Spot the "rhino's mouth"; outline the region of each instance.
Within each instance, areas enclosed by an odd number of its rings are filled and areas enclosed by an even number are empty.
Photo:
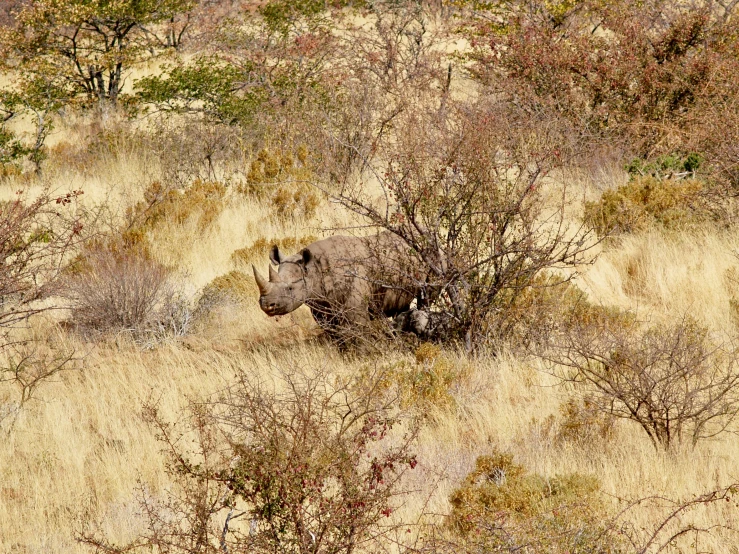
[[[296,309],[301,304],[296,302],[284,303],[279,303],[262,297],[260,300],[260,307],[268,316],[276,316],[288,314]]]

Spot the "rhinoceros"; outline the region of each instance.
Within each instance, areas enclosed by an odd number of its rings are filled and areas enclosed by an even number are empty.
[[[284,315],[304,304],[308,305],[316,321],[329,332],[347,326],[359,326],[378,316],[391,317],[409,309],[417,291],[414,285],[418,276],[409,271],[410,263],[409,249],[403,240],[388,232],[368,237],[334,236],[312,243],[295,255],[284,257],[276,245],[271,248],[270,261],[279,268],[269,267],[269,280],[265,279],[253,265],[254,276],[260,292],[259,304],[262,310],[270,316]]]

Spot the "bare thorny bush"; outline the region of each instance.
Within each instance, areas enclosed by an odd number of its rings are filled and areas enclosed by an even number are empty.
[[[140,504],[147,531],[128,545],[115,546],[87,528],[79,538],[102,552],[242,552],[343,553],[376,551],[393,543],[399,528],[392,515],[402,498],[404,473],[416,467],[416,459],[411,450],[417,426],[398,411],[396,399],[386,393],[380,374],[370,379],[342,379],[324,372],[288,371],[278,370],[274,382],[261,382],[240,371],[239,381],[217,398],[190,406],[185,428],[169,424],[153,404],[144,409],[146,418],[156,430],[169,460],[169,471],[177,487],[161,498],[140,489]]]
[[[739,412],[739,374],[737,370],[739,352],[734,344],[716,341],[706,329],[687,316],[670,325],[645,325],[632,315],[605,310],[593,311],[589,317],[572,318],[548,338],[549,345],[544,357],[556,363],[552,370],[563,379],[584,383],[590,402],[599,410],[616,417],[634,421],[646,432],[655,447],[670,448],[688,440],[694,446],[699,440],[716,436],[729,428]]]
[[[13,199],[0,202],[0,281],[0,383],[12,385],[19,392],[17,400],[7,403],[0,411],[0,420],[17,413],[17,409],[29,400],[39,386],[70,366],[74,353],[66,349],[49,348],[54,337],[41,337],[35,330],[28,330],[30,317],[59,306],[48,300],[58,293],[59,279],[69,255],[82,239],[82,217],[77,207],[77,198],[82,192],[78,191],[57,195],[46,189],[34,196],[20,190]]]
[[[66,300],[71,313],[71,322],[83,335],[98,336],[114,333],[129,333],[135,341],[145,345],[167,335],[180,336],[187,332],[191,318],[189,303],[180,290],[172,270],[154,258],[144,244],[129,245],[120,240],[110,239],[106,241],[91,242],[65,276],[61,293]]]
[[[374,278],[386,283],[410,282],[407,292],[416,293],[425,316],[415,318],[414,331],[428,338],[463,340],[469,350],[486,341],[499,339],[507,307],[543,270],[570,269],[589,260],[588,252],[597,241],[590,230],[566,212],[571,197],[567,186],[558,179],[565,164],[567,139],[550,120],[531,121],[531,117],[506,105],[493,102],[475,105],[449,106],[444,116],[415,109],[399,115],[394,123],[394,136],[374,159],[362,158],[361,176],[344,179],[333,193],[335,200],[364,218],[370,226],[390,231],[407,243],[407,259],[386,263]],[[342,143],[345,148],[354,149],[354,145]]]

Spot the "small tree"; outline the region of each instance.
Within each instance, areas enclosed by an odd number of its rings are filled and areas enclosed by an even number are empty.
[[[55,304],[40,302],[52,296],[58,291],[59,279],[69,254],[82,239],[83,224],[74,209],[80,190],[56,197],[47,190],[33,199],[20,190],[14,199],[0,202],[0,276],[0,383],[14,386],[19,392],[17,406],[21,406],[29,400],[39,385],[67,367],[73,354],[48,345],[49,339],[33,334],[29,336],[15,333],[16,328],[35,314],[54,308]],[[1,421],[12,413],[0,412]]]
[[[26,155],[34,163],[37,173],[41,171],[41,163],[46,157],[44,146],[46,138],[53,128],[54,118],[64,106],[68,99],[67,94],[61,84],[61,78],[53,75],[18,75],[8,89],[0,91],[0,111],[5,113],[4,122],[18,115],[29,116],[36,132],[29,143],[7,130],[3,134],[4,151],[0,160],[0,164],[18,160]]]
[[[150,28],[169,20],[192,7],[192,0],[126,0],[118,2],[78,0],[34,0],[25,4],[16,15],[14,26],[2,30],[0,41],[5,62],[10,70],[18,70],[27,76],[55,78],[59,80],[58,87],[70,99],[81,98],[84,102],[116,103],[120,95],[127,71],[135,64],[162,51],[161,42]]]
[[[271,0],[241,11],[221,23],[218,29],[207,34],[198,55],[190,60],[180,60],[164,67],[162,74],[144,77],[136,82],[137,99],[147,106],[165,112],[201,114],[218,123],[249,125],[258,117],[280,111],[298,119],[308,100],[319,103],[326,92],[322,82],[334,50],[335,38],[332,33],[331,9],[344,6],[346,1],[329,3],[316,0]]]
[[[574,370],[563,374],[564,379],[587,383],[591,401],[598,409],[617,417],[634,421],[646,432],[655,447],[667,448],[688,438],[694,446],[699,439],[713,437],[726,430],[739,412],[739,373],[737,369],[739,354],[734,346],[715,344],[706,329],[687,316],[672,325],[651,327],[644,330],[632,316],[603,310],[592,312],[588,317],[573,318],[565,324],[560,332],[550,337],[551,348],[547,356],[562,367]]]
[[[488,339],[499,339],[497,322],[520,293],[545,269],[570,268],[587,261],[588,250],[595,244],[592,232],[565,212],[570,198],[566,186],[552,179],[552,172],[563,167],[567,140],[549,120],[539,121],[505,103],[457,108],[442,118],[416,109],[403,113],[394,124],[394,136],[387,140],[387,148],[377,156],[386,164],[384,170],[377,169],[365,157],[364,178],[348,177],[333,194],[337,201],[365,218],[369,224],[400,236],[407,244],[406,260],[393,260],[393,268],[401,263],[404,275],[390,282],[412,281],[412,290],[418,291],[419,307],[429,310],[425,326],[415,331],[434,339],[463,339],[469,350]],[[378,280],[384,283],[383,253],[378,253]],[[378,182],[381,193],[379,199],[367,182],[370,178]],[[553,286],[562,281],[554,279],[546,282]]]
[[[192,552],[317,553],[348,554],[381,544],[395,528],[391,517],[404,473],[417,465],[409,449],[415,435],[414,427],[399,419],[394,397],[384,398],[382,376],[360,381],[343,382],[322,371],[310,377],[304,372],[280,371],[274,384],[261,383],[241,372],[238,383],[219,399],[191,406],[187,438],[165,422],[152,405],[145,413],[158,432],[170,461],[169,469],[179,489],[162,503],[142,494],[142,510],[148,519],[148,532],[130,545],[118,548],[87,532],[81,540],[104,552]],[[185,444],[195,444],[195,449],[186,449]]]

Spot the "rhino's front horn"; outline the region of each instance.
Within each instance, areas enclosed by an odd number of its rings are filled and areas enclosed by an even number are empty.
[[[256,267],[252,264],[255,280],[259,289],[261,297],[268,294],[271,288],[270,283],[263,278],[256,269]]]
[[[277,271],[270,265],[269,268],[269,282],[272,283],[277,283],[281,282],[281,280]]]

